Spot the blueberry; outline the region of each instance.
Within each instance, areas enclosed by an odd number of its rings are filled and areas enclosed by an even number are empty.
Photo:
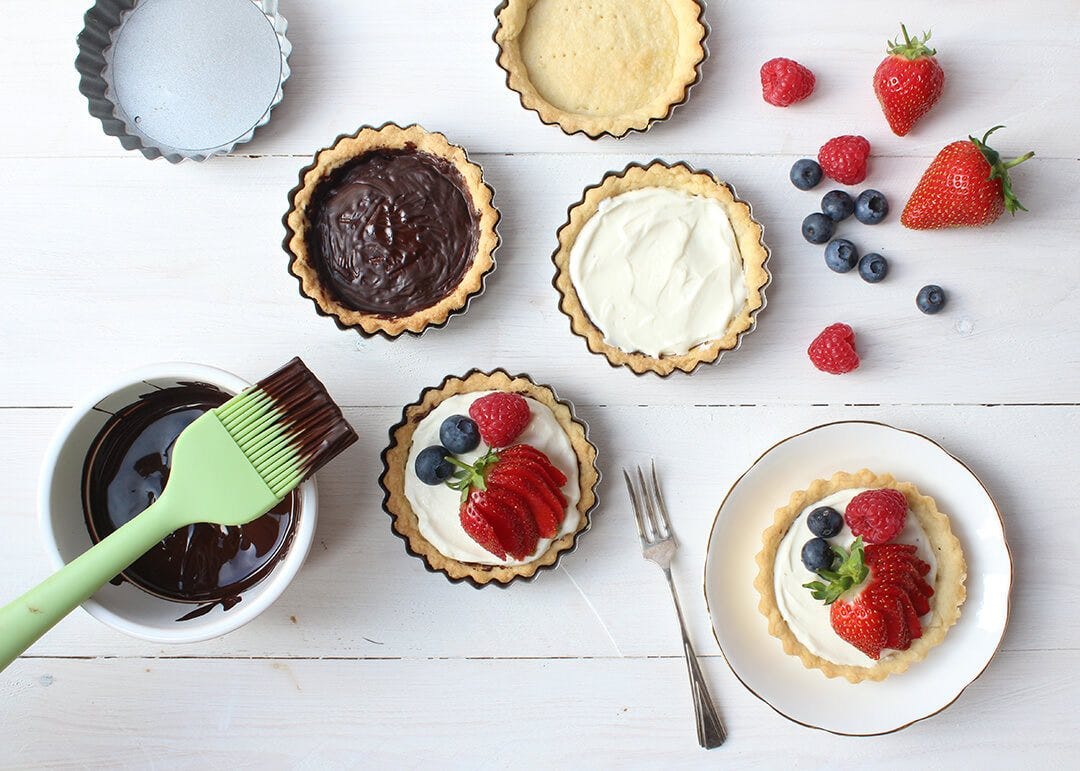
[[[867,189],[860,193],[855,202],[854,214],[859,221],[868,225],[874,225],[880,223],[887,215],[889,208],[888,202],[884,195],[877,190]]]
[[[805,567],[812,572],[831,569],[836,555],[829,544],[824,538],[816,537],[804,543],[801,553],[801,558]]]
[[[858,250],[851,241],[842,238],[831,240],[824,251],[826,265],[832,270],[839,273],[845,273],[853,269],[859,261]]]
[[[801,190],[809,190],[817,186],[820,182],[822,178],[822,170],[819,164],[815,161],[811,159],[802,159],[795,162],[791,169],[789,176],[791,181],[794,186]]]
[[[859,275],[867,282],[872,283],[876,283],[882,281],[886,276],[888,272],[888,262],[882,255],[875,253],[867,253],[861,259],[858,264]]]
[[[851,197],[847,192],[840,190],[832,190],[823,197],[821,203],[821,211],[836,223],[844,220],[851,216],[855,209],[855,203]]]
[[[454,471],[455,467],[447,458],[450,450],[440,445],[434,445],[426,448],[417,455],[415,463],[415,470],[418,478],[427,485],[438,485],[450,478]]]
[[[458,454],[468,452],[476,448],[480,440],[477,424],[471,419],[462,415],[454,415],[444,420],[440,427],[439,436],[443,446],[453,453]]]
[[[805,239],[811,243],[820,244],[827,242],[832,236],[835,230],[835,224],[832,219],[819,212],[815,212],[807,216],[802,223],[802,234]]]
[[[935,314],[941,311],[946,303],[946,296],[944,291],[939,285],[927,285],[920,290],[917,296],[916,303],[919,310],[925,314]]]
[[[807,524],[810,531],[821,538],[829,538],[838,534],[842,529],[844,522],[842,515],[832,507],[822,506],[811,511],[807,518]]]

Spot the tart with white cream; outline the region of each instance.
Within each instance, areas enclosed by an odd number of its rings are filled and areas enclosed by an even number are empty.
[[[491,373],[474,371],[463,378],[448,377],[441,386],[424,390],[419,401],[404,408],[403,420],[391,429],[391,444],[383,454],[384,472],[380,480],[385,492],[384,507],[392,517],[394,531],[406,540],[409,552],[422,558],[431,570],[443,572],[452,580],[470,580],[475,586],[533,576],[542,567],[553,565],[588,525],[588,515],[596,501],[595,490],[599,477],[595,464],[596,449],[588,440],[586,427],[549,387],[535,384],[528,377],[497,370]]]
[[[770,253],[762,240],[762,226],[752,219],[749,205],[737,199],[730,187],[707,173],[694,171],[684,164],[669,166],[657,160],[647,167],[633,165],[586,190],[582,200],[570,209],[568,222],[558,231],[559,247],[553,257],[557,270],[554,284],[562,296],[560,308],[570,317],[572,332],[585,338],[591,351],[603,354],[613,366],[629,366],[635,373],[654,372],[663,376],[677,370],[689,372],[703,362],[711,362],[738,345],[742,335],[753,327],[770,277],[765,265]]]
[[[759,610],[767,617],[769,632],[782,641],[784,651],[801,659],[804,666],[821,670],[827,677],[843,677],[854,683],[902,673],[940,643],[959,617],[965,597],[966,564],[960,544],[932,497],[922,495],[913,484],[864,470],[854,474],[839,472],[828,480],[816,480],[805,490],[793,493],[788,504],[776,512],[774,524],[763,533],[763,547],[756,559],[759,570],[755,585],[760,597]]]

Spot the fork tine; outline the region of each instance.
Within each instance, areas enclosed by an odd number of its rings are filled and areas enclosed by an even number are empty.
[[[640,466],[637,466],[637,473],[641,488],[641,494],[648,517],[652,532],[654,533],[656,539],[662,539],[667,537],[660,526],[654,503],[652,497]]]
[[[651,543],[646,534],[646,529],[642,518],[641,507],[630,476],[625,468],[623,472],[635,517],[639,537],[643,548],[647,547]]]
[[[652,493],[656,500],[659,514],[660,523],[662,524],[665,537],[673,537],[670,521],[666,506],[658,479],[655,466],[654,458],[651,463]]]

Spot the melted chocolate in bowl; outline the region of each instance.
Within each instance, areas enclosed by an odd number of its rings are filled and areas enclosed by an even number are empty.
[[[313,216],[308,245],[324,286],[341,304],[360,312],[392,317],[409,315],[439,302],[457,287],[476,254],[479,224],[465,181],[451,162],[424,152],[406,149],[369,151],[337,169],[318,187],[312,202]]]
[[[87,526],[95,543],[106,537],[155,502],[167,483],[173,444],[183,429],[205,412],[224,403],[230,396],[210,385],[187,384],[148,393],[114,414],[97,435],[88,453],[83,470],[83,503]],[[271,511],[252,522],[238,527],[198,523],[175,531],[126,569],[114,582],[125,579],[151,594],[175,601],[211,604],[177,620],[198,617],[218,603],[227,609],[239,602],[241,593],[265,577],[288,551],[300,503],[295,490]]]

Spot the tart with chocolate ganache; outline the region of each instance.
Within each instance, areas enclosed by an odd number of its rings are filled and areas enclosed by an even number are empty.
[[[574,415],[572,405],[560,399],[549,386],[538,385],[524,375],[512,376],[501,370],[486,373],[475,370],[463,377],[447,377],[440,386],[424,390],[418,401],[404,408],[402,421],[390,429],[390,444],[383,454],[384,509],[391,515],[393,531],[406,541],[408,552],[423,559],[430,571],[444,573],[452,582],[466,580],[476,586],[531,578],[542,568],[553,566],[588,526],[589,514],[597,500],[596,449],[588,439],[586,425]]]
[[[484,183],[481,167],[469,161],[463,148],[450,144],[442,134],[429,132],[416,125],[405,127],[387,124],[379,128],[364,127],[356,135],[340,137],[334,145],[317,153],[313,164],[301,171],[300,185],[291,192],[291,208],[285,217],[287,234],[284,246],[292,257],[290,272],[300,281],[300,293],[312,300],[321,314],[332,316],[342,328],[353,328],[366,336],[379,334],[392,338],[406,332],[417,335],[430,326],[442,326],[453,313],[464,311],[471,297],[482,291],[485,276],[495,267],[493,256],[499,242],[496,226],[499,218],[491,188]]]
[[[608,174],[599,185],[586,189],[581,201],[570,208],[567,222],[558,232],[559,247],[552,257],[556,267],[555,285],[561,295],[560,308],[570,318],[572,331],[586,340],[590,351],[604,355],[613,366],[627,366],[636,373],[652,372],[664,376],[676,370],[690,372],[702,363],[712,362],[740,344],[742,336],[753,328],[770,278],[766,265],[769,256],[761,225],[753,219],[749,205],[737,198],[730,186],[681,163],[670,166],[659,160],[645,166],[633,164],[621,172]]]
[[[507,73],[507,85],[519,94],[523,107],[537,112],[543,123],[559,125],[566,134],[581,132],[594,139],[605,134],[618,137],[635,130],[645,130],[655,121],[666,119],[676,106],[686,101],[690,89],[699,79],[699,67],[706,57],[705,42],[707,30],[702,20],[704,8],[700,0],[591,0],[587,3],[562,0],[506,0],[497,11],[498,26],[494,38],[499,47],[498,63]]]
[[[965,596],[966,564],[961,546],[951,529],[948,516],[939,511],[933,498],[920,493],[915,485],[864,469],[854,474],[839,471],[831,479],[814,481],[807,489],[793,493],[788,504],[776,512],[773,525],[763,532],[763,547],[756,557],[759,572],[754,584],[760,596],[759,611],[768,618],[769,633],[780,640],[786,653],[798,657],[806,667],[820,670],[828,677],[843,677],[853,683],[884,678],[904,672],[944,640],[949,629],[957,622]]]

